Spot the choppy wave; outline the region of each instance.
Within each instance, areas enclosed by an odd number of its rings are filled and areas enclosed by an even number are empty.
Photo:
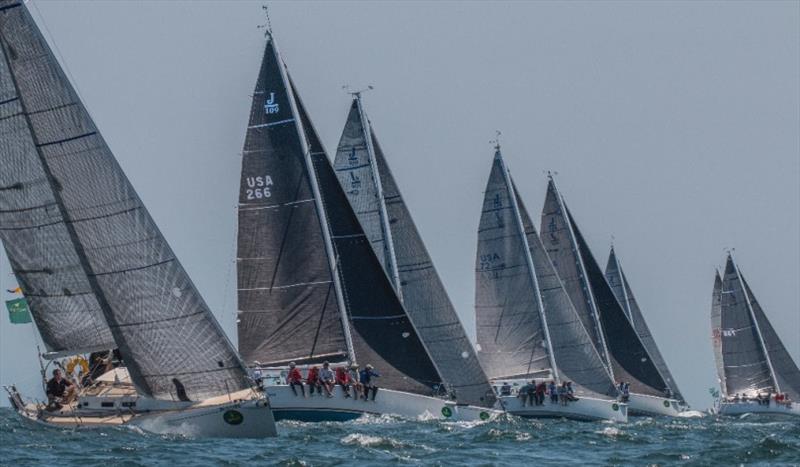
[[[747,464],[800,465],[800,423],[796,420],[774,420],[752,417],[741,419],[710,416],[702,418],[634,418],[628,423],[593,423],[558,420],[527,420],[506,416],[482,424],[426,420],[412,421],[389,416],[372,416],[345,423],[316,423],[280,422],[278,438],[259,440],[220,440],[194,439],[190,436],[160,436],[129,428],[112,428],[96,430],[67,430],[48,428],[24,421],[7,409],[0,409],[0,464],[17,466],[34,465],[69,465],[92,466],[125,465],[222,465],[239,466],[268,465],[303,466],[355,464],[360,465],[398,464],[483,465],[561,465],[565,464],[672,465]]]

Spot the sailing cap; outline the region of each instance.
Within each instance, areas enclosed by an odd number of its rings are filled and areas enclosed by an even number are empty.
[[[294,368],[296,365],[296,363],[292,361],[292,362],[289,363],[289,367],[292,368]]]

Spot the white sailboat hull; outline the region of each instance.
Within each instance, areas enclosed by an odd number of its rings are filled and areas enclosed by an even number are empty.
[[[6,387],[12,407],[24,419],[46,426],[58,428],[83,429],[124,426],[137,427],[144,431],[159,434],[175,434],[193,437],[256,438],[270,437],[278,435],[268,400],[260,397],[254,397],[250,391],[242,391],[248,393],[220,397],[196,403],[174,403],[138,398],[127,390],[120,394],[81,398],[76,402],[57,411],[46,411],[41,404],[25,403],[15,388]],[[138,404],[135,409],[122,405],[134,401]],[[107,408],[97,409],[105,404]]]
[[[627,402],[628,406],[629,415],[634,416],[679,416],[681,412],[687,409],[679,400],[662,397],[633,393],[631,393]]]
[[[609,420],[619,422],[628,422],[628,408],[626,404],[615,401],[588,397],[581,397],[576,401],[570,402],[566,405],[551,402],[548,396],[542,405],[522,405],[522,400],[515,396],[505,396],[500,398],[501,403],[508,413],[527,418],[562,418],[585,421],[592,421]]]
[[[309,422],[330,421],[345,421],[354,419],[366,414],[377,415],[389,414],[411,419],[432,419],[466,421],[478,421],[489,420],[502,413],[502,411],[473,406],[459,405],[453,401],[387,389],[379,389],[375,401],[351,398],[346,398],[340,385],[335,387],[331,397],[317,393],[310,395],[306,386],[306,398],[301,394],[298,387],[298,395],[294,394],[288,385],[274,384],[265,387],[276,420],[296,420]]]
[[[734,416],[738,416],[746,414],[772,415],[785,416],[791,416],[800,417],[800,403],[795,402],[779,404],[771,400],[769,405],[761,405],[755,401],[747,401],[743,402],[720,402],[718,409],[719,415]]]

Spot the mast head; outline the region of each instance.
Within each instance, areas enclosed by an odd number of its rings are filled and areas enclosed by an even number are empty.
[[[371,85],[367,85],[365,88],[355,89],[355,90],[349,85],[347,84],[342,86],[342,89],[353,97],[354,99],[359,100],[361,99],[361,94],[365,92],[373,90],[375,88]]]
[[[500,157],[501,151],[500,137],[502,134],[500,130],[496,130],[495,133],[495,138],[491,140],[490,139],[490,143],[494,145],[495,153],[495,157]]]
[[[272,28],[269,13],[269,8],[267,4],[262,5],[262,9],[264,13],[265,19],[264,23],[257,26],[258,29],[265,29],[265,38],[272,38]]]

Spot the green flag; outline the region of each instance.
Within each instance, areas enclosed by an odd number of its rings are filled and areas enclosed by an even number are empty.
[[[13,324],[18,324],[31,323],[32,321],[28,308],[27,302],[25,298],[13,299],[15,300],[6,301],[6,306],[8,310],[10,322]]]

